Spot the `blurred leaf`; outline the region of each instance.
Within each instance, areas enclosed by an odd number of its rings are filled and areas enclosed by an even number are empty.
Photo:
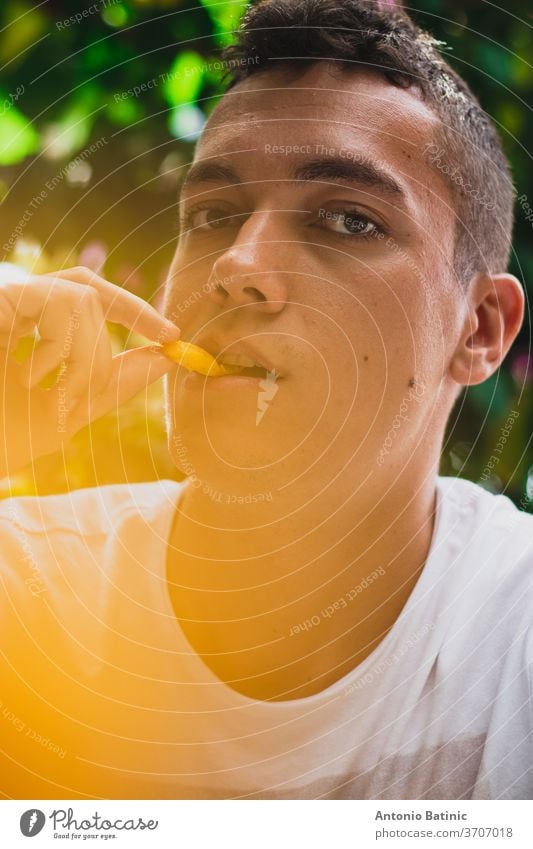
[[[16,107],[12,106],[9,110],[0,116],[0,165],[11,165],[22,161],[37,150],[39,145],[39,135],[30,122]]]
[[[516,57],[513,62],[512,71],[512,80],[522,88],[527,89],[527,88],[531,89],[533,82],[533,69],[528,63]]]
[[[489,42],[485,39],[480,39],[476,49],[476,55],[479,66],[488,74],[494,77],[494,81],[501,81],[507,84],[512,81],[514,60],[512,55],[502,48],[493,43]]]
[[[34,8],[32,4],[19,1],[3,3],[3,18],[10,23],[0,33],[0,63],[4,65],[11,60],[15,60],[14,64],[21,61],[25,60],[25,52],[28,47],[37,41],[49,29],[49,21],[42,8]]]
[[[117,61],[117,56],[112,43],[106,39],[100,38],[88,46],[84,51],[82,59],[85,78],[92,73],[94,74],[106,70],[112,70],[114,65]]]
[[[100,91],[94,86],[86,85],[67,106],[59,119],[47,125],[43,132],[43,145],[45,156],[52,159],[58,159],[68,157],[79,151],[88,142],[97,112],[97,105],[101,100]]]
[[[523,128],[524,120],[524,114],[522,108],[519,104],[511,101],[506,101],[497,108],[495,117],[511,135],[518,136]]]
[[[224,44],[231,42],[234,39],[232,34],[238,27],[241,16],[248,4],[247,0],[228,0],[225,2],[213,2],[213,0],[200,0],[201,3],[208,12],[215,26],[219,43]]]
[[[122,126],[126,126],[135,122],[144,115],[144,110],[136,98],[130,98],[122,101],[118,101],[110,100],[107,106],[107,115],[114,124]]]
[[[177,55],[170,69],[168,79],[165,80],[163,89],[166,101],[172,106],[177,106],[193,101],[197,96],[202,88],[205,62],[201,55],[193,51],[185,51]]]
[[[102,11],[101,16],[103,21],[111,27],[118,28],[126,26],[132,17],[129,9],[124,4],[120,3],[115,5],[105,7]]]
[[[467,393],[467,399],[476,409],[484,415],[490,412],[490,418],[497,419],[502,416],[509,410],[514,390],[512,379],[502,367],[499,370],[483,383],[478,385],[469,387]]]

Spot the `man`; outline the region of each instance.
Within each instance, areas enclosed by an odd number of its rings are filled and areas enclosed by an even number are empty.
[[[437,477],[446,421],[462,387],[483,382],[499,367],[521,326],[524,300],[519,282],[507,272],[514,191],[497,134],[466,86],[440,58],[431,39],[409,20],[354,0],[273,0],[252,5],[227,56],[233,71],[232,84],[208,120],[180,197],[181,233],[166,289],[165,317],[82,268],[6,285],[5,350],[39,320],[42,341],[24,366],[6,361],[6,389],[13,399],[6,415],[6,469],[57,447],[66,436],[165,373],[169,452],[188,479],[83,490],[60,496],[8,499],[2,504],[3,678],[2,789],[6,796],[33,798],[531,798],[533,787],[531,732],[531,582],[533,521],[508,501],[464,480]],[[124,322],[158,344],[180,335],[241,372],[211,378],[176,366],[154,344],[112,359],[104,319]],[[66,364],[52,390],[37,385],[61,361]]]

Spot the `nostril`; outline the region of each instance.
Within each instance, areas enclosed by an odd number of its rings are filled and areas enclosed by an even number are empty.
[[[254,287],[244,287],[243,292],[250,295],[259,301],[266,301],[267,299],[264,294]]]

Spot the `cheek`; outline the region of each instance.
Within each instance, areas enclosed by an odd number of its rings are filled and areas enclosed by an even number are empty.
[[[184,271],[181,267],[182,263],[177,251],[170,268],[165,285],[165,292],[163,302],[163,308],[165,317],[182,327],[192,323],[196,310],[195,306],[206,298],[206,282],[209,273],[189,263]]]
[[[383,411],[398,404],[405,392],[415,384],[427,387],[438,385],[445,367],[447,354],[447,334],[441,311],[436,303],[430,303],[421,286],[417,287],[403,275],[406,284],[400,289],[401,271],[397,270],[396,289],[380,280],[367,281],[367,286],[358,285],[359,298],[330,299],[328,325],[311,329],[322,342],[322,352],[327,362],[334,365],[327,376],[332,380],[330,400],[344,407],[355,397],[356,407],[368,417],[381,417]]]
[[[206,301],[205,283],[191,281],[187,288],[174,288],[171,295],[168,299],[165,309],[165,317],[176,324],[182,330],[182,338],[194,341],[196,334],[208,328],[208,324],[213,318],[213,310],[208,308]]]

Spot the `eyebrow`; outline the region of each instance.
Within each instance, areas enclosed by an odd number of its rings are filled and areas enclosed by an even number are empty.
[[[369,160],[365,162],[359,162],[336,157],[324,158],[309,160],[297,166],[292,172],[290,179],[305,181],[315,181],[342,180],[379,189],[384,193],[406,201],[405,191],[392,175]],[[207,160],[195,163],[191,166],[185,177],[181,187],[181,191],[206,182],[216,182],[234,185],[242,184],[239,174],[231,165],[220,162]]]

